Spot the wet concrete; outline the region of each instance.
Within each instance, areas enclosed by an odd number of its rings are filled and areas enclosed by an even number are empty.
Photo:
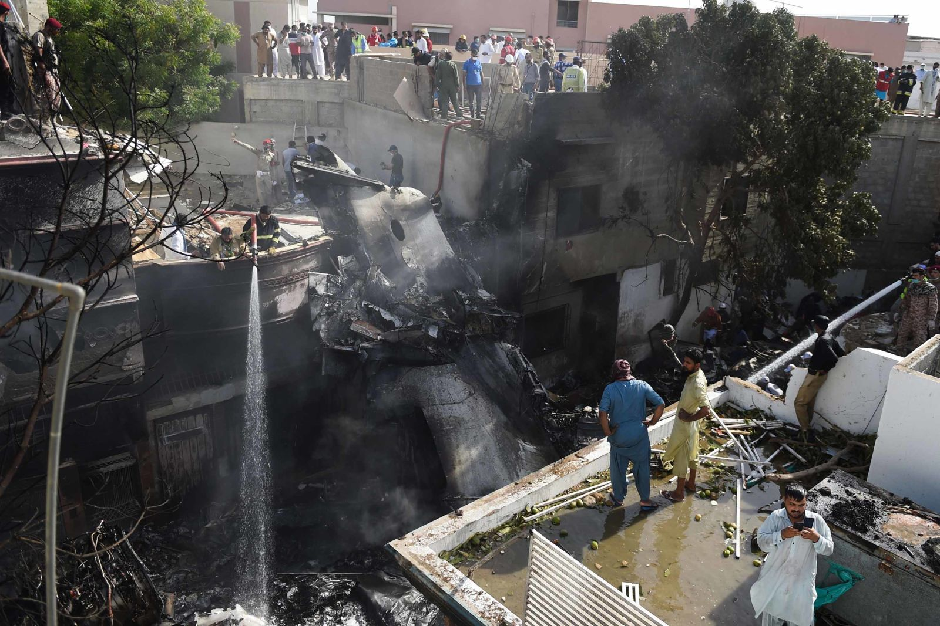
[[[742,500],[742,542],[741,559],[723,557],[722,551],[734,542],[726,538],[722,522],[735,522],[735,501],[733,491],[727,491],[717,498],[717,507],[696,496],[689,496],[681,503],[669,504],[661,497],[653,497],[661,507],[652,513],[640,513],[636,491],[631,487],[625,507],[613,509],[605,505],[557,512],[561,524],[553,526],[550,515],[538,526],[538,531],[552,540],[618,589],[622,582],[640,583],[642,592],[641,605],[672,626],[699,624],[756,624],[748,592],[759,572],[751,563],[758,556],[751,553],[750,535],[768,515],[757,510],[780,497],[779,489],[770,483],[747,490]],[[476,563],[461,567],[482,588],[501,601],[516,615],[523,616],[528,555],[528,532],[513,538]],[[666,484],[664,480],[654,481],[653,495]],[[591,550],[591,541],[598,541],[598,550]],[[701,522],[694,521],[695,514],[702,514]]]

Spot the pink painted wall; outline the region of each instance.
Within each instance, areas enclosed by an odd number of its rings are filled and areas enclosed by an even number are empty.
[[[694,10],[648,5],[627,5],[580,1],[578,28],[557,28],[557,0],[525,0],[514,2],[491,0],[477,0],[473,2],[442,2],[435,0],[320,0],[318,9],[321,13],[340,15],[349,12],[388,14],[393,4],[398,10],[397,30],[411,30],[414,22],[453,25],[450,46],[454,45],[461,34],[466,34],[471,41],[474,34],[484,33],[495,27],[524,28],[529,35],[551,35],[559,49],[575,49],[581,40],[605,42],[609,34],[621,27],[629,27],[644,15],[655,16],[671,13],[683,13],[691,24],[694,19]],[[871,53],[874,60],[896,65],[901,62],[906,44],[908,25],[811,17],[795,17],[800,36],[815,34],[832,46],[851,52]]]
[[[802,16],[795,19],[799,34],[804,37],[814,34],[834,47],[850,52],[871,53],[874,61],[880,61],[888,65],[898,65],[902,60],[907,40],[908,24],[897,24],[877,22],[866,22]]]

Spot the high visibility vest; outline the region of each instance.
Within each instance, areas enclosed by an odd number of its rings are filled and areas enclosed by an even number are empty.
[[[579,66],[574,65],[565,69],[562,81],[562,92],[586,92],[586,72]]]

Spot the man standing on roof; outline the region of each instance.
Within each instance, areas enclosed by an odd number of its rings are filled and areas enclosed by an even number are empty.
[[[296,142],[292,140],[288,142],[288,148],[283,151],[282,155],[283,157],[282,162],[287,185],[287,190],[289,199],[293,199],[296,194],[296,182],[292,170],[292,162],[298,157],[299,153],[296,146]]]
[[[464,62],[463,66],[464,80],[468,96],[469,111],[472,118],[476,119],[481,117],[482,98],[483,88],[483,71],[482,64],[479,59],[479,51],[471,48],[471,57]]]
[[[565,71],[573,64],[567,62],[567,58],[565,53],[558,53],[558,61],[554,63],[553,70],[554,86],[556,93],[562,93],[562,85]]]
[[[510,54],[505,57],[505,63],[497,68],[495,76],[498,93],[511,93],[519,91],[521,85],[520,76],[515,64],[513,55]]]
[[[325,53],[325,60],[324,62],[326,71],[325,74],[328,77],[332,77],[336,52],[336,33],[334,32],[332,24],[326,24],[325,28],[320,34],[318,38]]]
[[[250,234],[254,227],[250,227],[248,232],[244,233],[242,237],[235,237],[230,227],[224,227],[211,243],[209,249],[210,259],[216,261],[218,269],[225,270],[225,260],[238,258],[244,256],[246,251],[246,233],[249,239]]]
[[[367,39],[367,45],[371,47],[378,46],[380,42],[379,38],[378,29],[376,26],[372,26],[370,34]]]
[[[505,39],[505,43],[502,47],[499,53],[500,55],[500,64],[514,63],[515,57],[515,48],[513,45],[514,40],[511,35],[507,35]],[[507,60],[506,56],[511,56],[513,60]]]
[[[280,233],[279,221],[273,216],[270,209],[267,205],[262,205],[258,213],[254,218],[255,224],[252,223],[253,219],[249,218],[243,227],[243,237],[250,238],[251,228],[256,228],[257,249],[262,252],[266,251],[270,254],[274,254],[275,250],[279,243]]]
[[[794,402],[794,410],[800,424],[801,433],[804,439],[811,441],[815,440],[814,434],[809,428],[814,415],[814,408],[816,396],[827,378],[830,370],[836,366],[839,358],[845,355],[843,348],[827,331],[830,322],[829,318],[823,315],[817,315],[813,320],[813,326],[817,336],[811,356],[807,365],[808,371]]]
[[[468,52],[469,48],[466,35],[461,35],[458,41],[455,45],[455,50],[458,52]]]
[[[757,542],[760,548],[768,554],[750,594],[756,617],[763,615],[761,626],[812,626],[814,619],[814,605],[817,595],[815,584],[817,572],[817,555],[828,556],[834,552],[834,545],[828,525],[820,515],[807,510],[807,491],[798,483],[789,483],[784,490],[784,507],[773,512],[761,525],[757,533]]]
[[[492,63],[497,54],[496,45],[496,35],[491,35],[481,44],[480,51],[481,63]]]
[[[392,155],[391,160],[391,167],[384,162],[380,163],[383,170],[391,170],[389,185],[392,189],[397,190],[402,185],[404,180],[403,173],[403,156],[399,154],[397,146],[393,144],[389,147],[388,152]]]
[[[268,77],[272,76],[274,70],[273,51],[277,44],[277,40],[276,35],[272,32],[269,24],[265,23],[260,31],[256,32],[251,36],[251,40],[256,46],[258,78],[265,75],[265,70]]]
[[[647,429],[658,422],[662,416],[665,402],[647,383],[634,378],[628,361],[621,359],[614,362],[612,370],[613,382],[606,386],[599,407],[599,421],[610,445],[610,472],[612,487],[611,501],[614,506],[622,506],[626,493],[626,472],[631,462],[634,479],[640,499],[641,511],[651,511],[657,507],[650,499],[650,465],[651,447]],[[653,417],[646,419],[647,402],[654,407]]]
[[[901,321],[896,344],[906,349],[912,349],[924,343],[936,330],[936,322],[938,310],[938,302],[937,289],[931,282],[926,279],[926,269],[921,264],[911,268],[909,281],[901,302]]]
[[[256,192],[259,205],[273,204],[275,200],[274,189],[276,171],[278,160],[274,147],[274,141],[270,139],[263,139],[262,150],[233,138],[233,142],[250,151],[257,156],[256,181]]]
[[[62,29],[62,25],[56,18],[50,17],[45,21],[43,28],[35,33],[32,38],[32,44],[35,51],[35,76],[38,83],[38,92],[42,94],[43,98],[40,108],[51,115],[57,114],[61,106],[61,94],[58,70],[59,64],[59,57],[54,38],[58,36]]]
[[[673,502],[679,502],[684,499],[686,491],[695,493],[697,461],[700,446],[698,425],[699,421],[710,413],[710,405],[707,395],[707,381],[701,369],[703,354],[698,348],[691,348],[684,354],[683,365],[687,378],[682,391],[667,448],[663,456],[663,461],[673,461],[673,473],[677,478],[676,490],[672,492],[663,490],[660,494]]]
[[[457,97],[457,93],[459,89],[460,77],[456,63],[452,59],[452,54],[445,48],[441,53],[443,58],[435,67],[435,75],[438,87],[438,99],[441,118],[445,120],[448,116],[449,103],[452,103],[457,119],[462,119],[463,115]]]
[[[562,82],[562,91],[566,93],[572,92],[577,93],[582,93],[587,91],[587,71],[582,67],[583,63],[581,58],[576,56],[573,60],[573,65],[567,68],[564,72]]]

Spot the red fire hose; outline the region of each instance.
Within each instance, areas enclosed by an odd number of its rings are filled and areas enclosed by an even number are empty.
[[[448,124],[445,128],[442,144],[441,152],[438,187],[432,195],[432,203],[438,198],[443,186],[444,174],[444,168],[446,153],[447,143],[450,131],[453,127],[463,125],[471,125],[475,123],[475,120],[460,120]]]
[[[278,221],[283,223],[305,225],[312,225],[316,226],[320,225],[319,219],[310,217],[308,218],[300,217],[278,216]],[[254,217],[256,213],[244,211],[224,210],[219,209],[211,211],[212,214],[229,215],[237,216]]]

